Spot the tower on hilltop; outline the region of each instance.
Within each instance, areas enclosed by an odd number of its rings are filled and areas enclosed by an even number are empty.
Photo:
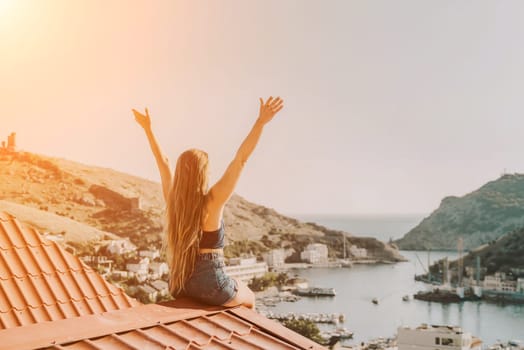
[[[7,146],[5,141],[2,141],[0,151],[3,152],[15,153],[16,151],[16,133],[12,132],[9,136],[8,134],[7,142]]]
[[[16,152],[16,133],[12,132],[8,137],[7,148],[8,151],[12,152]]]

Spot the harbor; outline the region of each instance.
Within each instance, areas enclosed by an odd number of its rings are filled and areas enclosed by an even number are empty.
[[[291,312],[300,313],[343,313],[345,317],[344,326],[354,333],[353,338],[342,343],[346,346],[355,346],[363,342],[368,344],[369,340],[394,338],[399,326],[404,325],[434,324],[457,325],[480,337],[486,346],[502,341],[506,342],[515,339],[524,339],[524,306],[519,304],[504,304],[480,301],[452,303],[438,303],[409,298],[420,291],[428,289],[429,285],[413,279],[414,274],[420,274],[424,271],[416,261],[415,252],[403,251],[402,254],[410,261],[391,265],[355,265],[350,269],[330,269],[316,268],[291,270],[290,274],[297,274],[314,286],[333,287],[337,295],[333,297],[302,297],[294,302],[281,302],[271,310],[281,313]],[[453,257],[453,252],[432,252],[432,262],[448,256]],[[371,303],[373,298],[377,298],[378,304]]]

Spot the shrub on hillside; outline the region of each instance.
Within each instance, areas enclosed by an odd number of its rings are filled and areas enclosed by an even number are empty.
[[[286,327],[314,341],[320,344],[322,343],[322,339],[320,336],[320,331],[317,325],[313,322],[309,320],[289,319],[291,320],[285,320],[281,323]]]

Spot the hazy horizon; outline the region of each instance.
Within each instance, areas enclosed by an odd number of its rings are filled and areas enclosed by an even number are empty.
[[[205,1],[129,1],[0,0],[0,94],[3,104],[0,119],[0,140],[5,140],[10,132],[16,132],[19,149],[109,168],[158,181],[157,169],[142,131],[135,123],[130,109],[149,107],[158,140],[174,166],[177,155],[188,147],[199,147],[209,152],[212,181],[220,176],[256,118],[259,97],[283,96],[285,109],[268,125],[235,191],[245,199],[291,215],[408,215],[433,212],[445,196],[462,196],[497,178],[504,172],[524,172],[523,151],[524,109],[521,94],[524,89],[524,22],[520,19],[524,4],[518,1],[373,1],[255,0],[247,2],[235,0]]]

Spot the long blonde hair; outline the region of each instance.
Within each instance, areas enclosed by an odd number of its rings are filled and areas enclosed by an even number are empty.
[[[190,149],[181,154],[177,161],[173,182],[166,205],[166,232],[164,236],[164,247],[168,264],[170,268],[169,277],[170,292],[175,295],[181,292],[184,288],[185,283],[193,271],[202,233],[202,225],[204,217],[204,208],[208,183],[208,158],[207,153],[196,149]]]

